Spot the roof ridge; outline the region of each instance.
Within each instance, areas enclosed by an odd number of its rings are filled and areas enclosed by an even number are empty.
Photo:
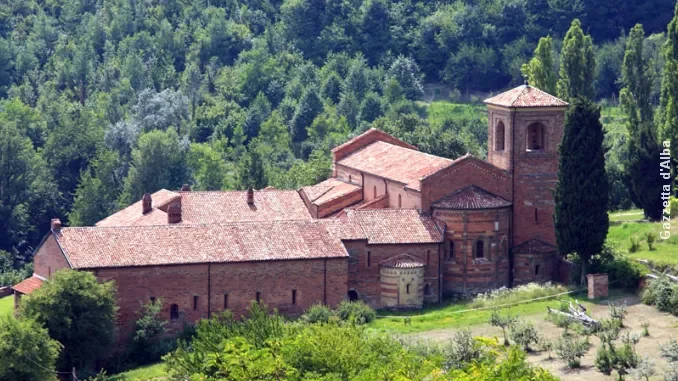
[[[216,226],[230,226],[240,224],[244,224],[293,223],[303,222],[314,223],[320,221],[320,219],[292,219],[288,220],[274,220],[264,221],[252,220],[236,221],[213,223],[162,224],[158,225],[119,225],[97,226],[74,226],[62,227],[62,231],[74,230],[113,229],[134,229],[157,228],[184,228],[193,227]]]

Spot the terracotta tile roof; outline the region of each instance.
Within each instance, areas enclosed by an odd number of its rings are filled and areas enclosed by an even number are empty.
[[[534,87],[526,85],[525,84],[485,100],[484,103],[506,107],[526,108],[535,107],[563,107],[568,105],[568,103],[556,97]]]
[[[331,219],[326,219],[320,220],[326,227],[329,232],[334,236],[342,240],[366,240],[367,236],[359,224],[354,221],[346,219],[333,218]]]
[[[161,189],[151,195],[153,211],[142,215],[142,202],[140,200],[129,206],[96,223],[95,226],[129,226],[140,225],[167,224],[167,217],[164,212],[169,203],[180,198],[180,193],[169,191],[165,189]]]
[[[348,255],[339,238],[333,235],[322,221],[276,221],[274,222],[245,222],[225,224],[197,225],[178,225],[123,227],[80,227],[62,228],[60,232],[55,234],[60,245],[74,269],[179,264],[257,261],[330,258],[342,258]]]
[[[539,240],[535,239],[530,240],[526,241],[515,247],[512,252],[520,254],[548,254],[557,252],[557,247]]]
[[[44,281],[36,276],[33,276],[26,279],[11,288],[16,291],[23,294],[29,294],[41,287]]]
[[[344,182],[335,178],[330,178],[322,182],[312,186],[306,186],[301,188],[313,204],[319,205],[357,191],[362,191],[361,187],[356,185]]]
[[[417,243],[438,243],[443,241],[444,225],[436,222],[432,217],[423,215],[418,210],[412,209],[386,209],[352,210],[350,209],[346,211],[349,221],[355,221],[363,230],[368,240],[368,244],[394,244]]]
[[[349,154],[376,141],[380,141],[407,148],[417,150],[417,147],[407,143],[395,137],[375,128],[370,128],[370,129],[331,150],[334,162],[335,161],[341,160]]]
[[[426,264],[418,258],[406,253],[405,254],[401,254],[388,259],[380,263],[382,266],[394,268],[413,268],[422,267]]]
[[[495,195],[475,186],[468,186],[440,199],[432,205],[432,207],[446,209],[488,209],[508,207],[512,204],[503,198]]]
[[[280,190],[271,189],[254,191],[254,206],[249,206],[246,201],[246,191],[181,192],[182,219],[185,223],[197,223],[201,224],[251,221],[308,220],[312,218],[306,206],[296,190]]]
[[[420,190],[420,179],[450,165],[452,160],[428,154],[380,141],[376,141],[350,154],[336,163],[340,165],[402,183],[415,190]]]

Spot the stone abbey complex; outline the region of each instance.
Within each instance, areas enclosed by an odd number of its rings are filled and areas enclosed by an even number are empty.
[[[283,313],[296,316],[316,302],[333,306],[344,300],[362,300],[376,308],[414,308],[441,301],[447,294],[480,292],[499,287],[558,278],[559,267],[553,222],[554,202],[552,192],[557,181],[558,155],[567,103],[526,84],[486,100],[489,124],[488,160],[468,155],[452,160],[419,152],[417,148],[374,128],[333,149],[332,177],[320,183],[297,190],[192,191],[188,185],[177,191],[162,189],[97,223],[95,227],[62,227],[59,220],[52,220],[51,230],[34,253],[35,275],[14,287],[17,303],[22,295],[33,291],[56,271],[65,268],[93,272],[101,281],[114,280],[118,287],[119,323],[123,331],[132,329],[141,303],[162,299],[165,317],[175,324],[195,321],[228,308],[238,317],[245,312],[252,300],[261,301]]]

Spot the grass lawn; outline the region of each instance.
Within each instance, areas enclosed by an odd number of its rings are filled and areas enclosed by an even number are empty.
[[[649,260],[661,264],[678,265],[678,223],[671,224],[670,234],[670,238],[665,240],[660,238],[659,234],[663,231],[662,223],[626,222],[610,226],[608,234],[608,241],[619,248],[622,252],[626,253],[632,258]],[[640,249],[633,253],[629,253],[630,241],[630,237],[633,237],[640,242]],[[647,242],[647,233],[652,233],[655,237],[654,250],[650,251]]]
[[[454,303],[446,305],[426,308],[419,311],[401,312],[380,312],[380,316],[368,326],[377,330],[396,333],[413,333],[448,328],[462,328],[487,323],[491,314],[491,309],[466,312],[459,312],[470,309],[471,301]],[[586,291],[573,294],[518,305],[502,309],[514,315],[521,316],[543,314],[547,311],[546,306],[554,308],[558,307],[559,300],[571,301],[578,300],[587,307],[595,302],[586,298]],[[624,295],[621,291],[611,290],[609,295],[614,298]],[[411,325],[405,325],[403,318],[398,316],[411,316]]]
[[[167,379],[165,369],[163,363],[159,363],[138,368],[116,375],[112,376],[111,381],[135,381],[139,380],[150,381],[163,381]]]
[[[642,221],[644,217],[644,212],[640,209],[630,209],[632,210],[621,211],[617,212],[609,213],[609,219],[611,222],[628,221]]]
[[[14,299],[12,295],[6,297],[0,298],[0,316],[3,316],[8,315],[13,313],[14,309]]]

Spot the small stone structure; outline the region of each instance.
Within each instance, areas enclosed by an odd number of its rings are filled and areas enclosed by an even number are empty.
[[[402,254],[389,259],[381,263],[381,302],[383,307],[396,309],[415,308],[422,308],[424,299],[424,281],[425,263],[415,257],[408,254]]]
[[[608,274],[587,274],[588,288],[588,298],[591,299],[599,298],[608,296]]]

